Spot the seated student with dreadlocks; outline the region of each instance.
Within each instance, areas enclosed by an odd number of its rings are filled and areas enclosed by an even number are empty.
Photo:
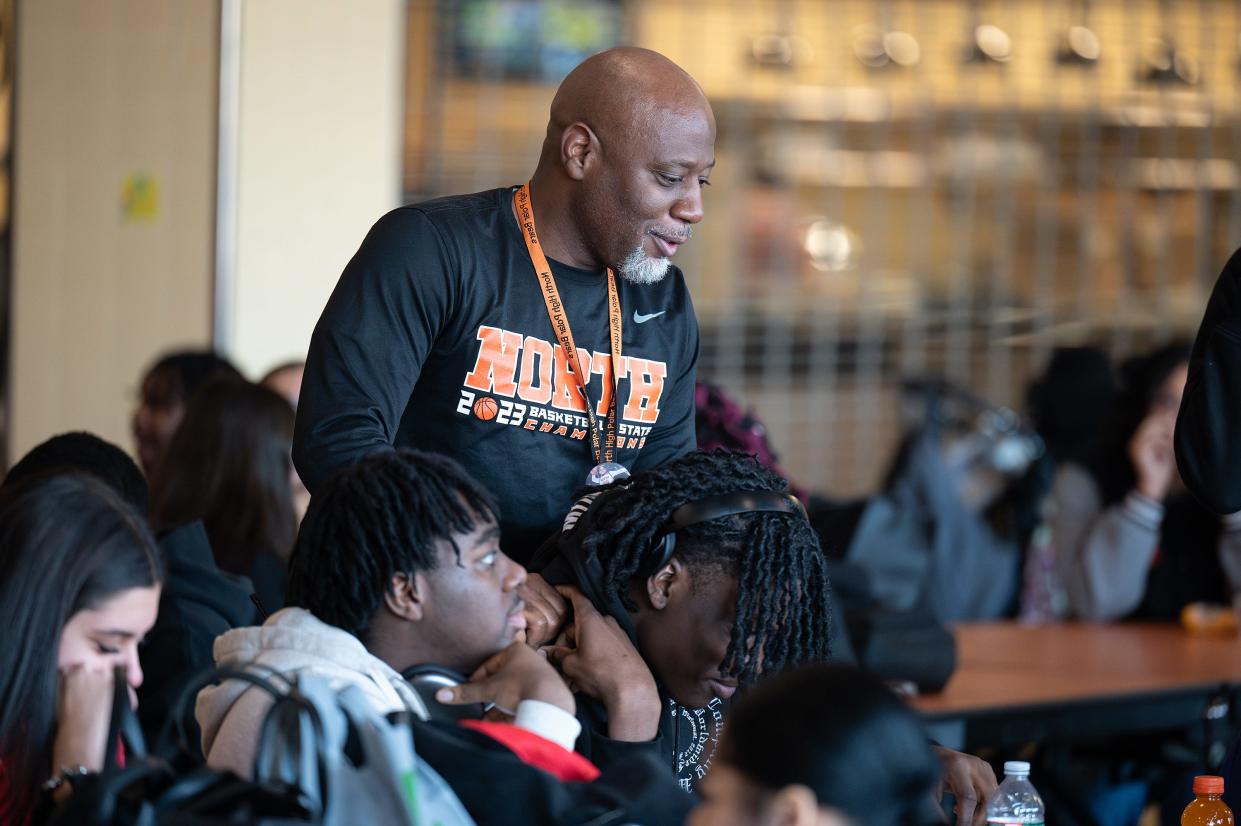
[[[542,548],[533,564],[552,585],[572,585],[573,626],[566,632],[568,645],[553,646],[548,653],[579,691],[579,717],[587,730],[577,748],[602,766],[616,755],[653,745],[687,791],[704,775],[723,721],[724,705],[740,687],[752,683],[762,674],[829,659],[830,597],[822,550],[797,500],[787,492],[787,483],[746,455],[717,451],[692,453],[635,476],[631,481],[586,495],[571,512],[558,541]],[[632,643],[629,660],[644,661],[649,670],[636,677],[614,657],[605,660],[583,642],[582,633],[602,626]]]
[[[553,585],[571,585],[573,621],[565,634],[568,644],[549,647],[549,654],[579,691],[578,712],[585,729],[577,748],[601,766],[613,756],[645,748],[659,752],[684,789],[692,789],[708,769],[723,723],[728,699],[763,675],[829,659],[831,597],[819,541],[784,480],[746,454],[718,451],[692,453],[634,477],[630,482],[586,495],[573,507],[558,540],[543,547],[530,566]],[[978,758],[935,745],[943,767],[943,785],[955,798],[958,823],[970,823],[983,813],[982,803],[996,786],[990,767]],[[628,653],[649,666],[644,684],[614,652],[603,658],[582,642],[583,628],[591,631],[592,643],[601,638],[600,625],[632,643]],[[540,575],[532,574],[525,588],[540,639],[549,638],[566,613],[555,601],[540,596]],[[616,713],[623,713],[623,726],[616,726]]]
[[[452,786],[472,816],[480,822],[559,822],[563,813],[586,812],[596,816],[620,809],[641,822],[679,822],[688,806],[674,802],[680,795],[669,780],[661,793],[662,766],[631,761],[622,777],[604,775],[571,750],[579,731],[571,692],[553,668],[521,640],[525,622],[519,589],[527,572],[501,552],[494,499],[450,459],[407,449],[372,455],[334,475],[315,496],[304,519],[290,566],[287,605],[259,627],[233,630],[216,639],[216,664],[321,677],[336,689],[358,686],[379,713],[407,710],[420,720],[443,718],[445,710],[429,693],[421,696],[404,677],[431,665],[472,676],[471,699],[515,711],[514,725],[481,721],[414,725],[419,754]],[[235,679],[201,691],[196,710],[208,763],[247,776],[253,772],[259,730],[272,701],[269,695]],[[640,807],[654,806],[654,817]]]

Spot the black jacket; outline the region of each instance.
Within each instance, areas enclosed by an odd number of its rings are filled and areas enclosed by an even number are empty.
[[[1175,444],[1178,468],[1187,486],[1206,506],[1219,513],[1231,513],[1241,510],[1241,250],[1237,250],[1226,264],[1212,293],[1192,350],[1187,383],[1177,422]]]
[[[414,721],[414,736],[418,755],[446,780],[479,826],[498,824],[641,824],[648,826],[682,824],[695,800],[679,790],[661,763],[649,753],[638,752],[616,760],[603,767],[601,776],[588,783],[559,781],[547,772],[523,762],[516,754],[482,733],[453,724]]]
[[[256,610],[249,597],[253,590],[249,580],[220,571],[217,567],[202,523],[197,521],[165,533],[159,541],[165,559],[166,577],[161,594],[157,618],[139,654],[145,677],[139,691],[138,716],[148,743],[156,745],[157,753],[166,754],[169,743],[159,739],[179,695],[196,674],[214,665],[212,649],[216,637],[233,628],[255,624]],[[191,701],[183,711],[188,743],[196,745],[200,739]]]

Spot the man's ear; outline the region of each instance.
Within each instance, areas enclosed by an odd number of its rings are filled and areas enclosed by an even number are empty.
[[[567,175],[574,180],[582,180],[589,166],[595,161],[598,149],[598,140],[592,130],[584,123],[574,122],[563,131],[561,139],[561,161]]]
[[[409,621],[419,621],[424,617],[426,586],[421,573],[412,574],[398,573],[393,576],[390,589],[384,594],[384,607],[397,618]]]
[[[776,826],[821,826],[826,823],[839,823],[832,818],[822,819],[815,794],[809,787],[799,784],[784,786],[775,794],[768,808],[770,817],[767,822]]]
[[[646,579],[646,594],[651,607],[657,610],[663,610],[673,601],[689,591],[689,569],[675,556]]]

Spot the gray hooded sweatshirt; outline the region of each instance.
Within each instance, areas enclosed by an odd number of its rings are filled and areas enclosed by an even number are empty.
[[[429,716],[421,700],[395,670],[369,652],[355,636],[322,622],[305,609],[287,608],[272,615],[263,626],[234,629],[215,639],[213,655],[218,666],[240,667],[254,665],[284,673],[294,672],[326,679],[335,691],[354,686],[361,690],[381,714],[408,708],[424,720]],[[202,690],[197,697],[195,716],[202,730],[202,749],[211,767],[231,770],[244,778],[252,775],[261,725],[273,701],[266,692],[235,679]]]

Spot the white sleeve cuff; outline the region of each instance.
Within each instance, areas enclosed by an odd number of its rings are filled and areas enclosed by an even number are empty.
[[[581,731],[581,725],[577,718],[560,707],[539,700],[522,700],[517,706],[514,724],[557,744],[571,752]]]
[[[1122,512],[1133,521],[1149,530],[1158,531],[1161,525],[1164,514],[1164,508],[1162,504],[1143,495],[1134,490],[1125,497],[1122,504]]]

